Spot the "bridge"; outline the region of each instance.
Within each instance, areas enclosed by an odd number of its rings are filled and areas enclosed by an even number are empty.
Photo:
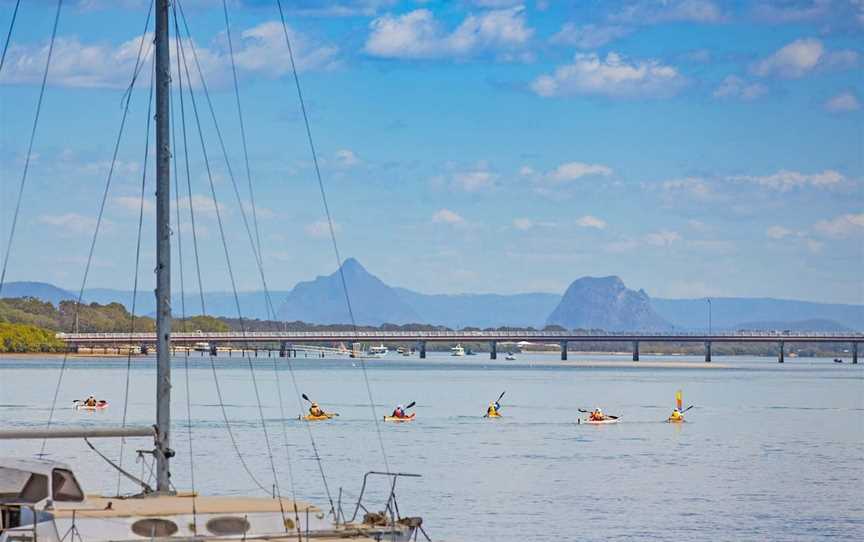
[[[324,343],[335,344],[366,343],[403,343],[416,344],[421,359],[426,358],[426,344],[432,342],[455,343],[488,342],[490,346],[490,358],[496,360],[498,343],[555,343],[561,348],[561,360],[566,360],[568,344],[574,342],[624,342],[632,344],[633,361],[638,361],[640,343],[704,343],[705,361],[711,362],[711,347],[713,343],[776,343],[779,349],[778,362],[784,363],[786,345],[792,343],[847,343],[851,345],[853,363],[858,363],[859,344],[864,343],[864,333],[852,332],[760,332],[752,331],[709,333],[653,332],[537,331],[510,330],[506,331],[437,331],[393,331],[375,330],[371,331],[299,331],[213,332],[172,333],[171,345],[207,347],[214,355],[218,345],[240,345],[248,349],[270,344],[278,344],[281,356],[289,355],[294,344]],[[154,333],[58,333],[57,337],[73,350],[87,346],[140,345],[143,352],[157,341]]]

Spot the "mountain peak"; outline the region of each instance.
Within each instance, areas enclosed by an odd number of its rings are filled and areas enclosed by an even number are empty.
[[[358,260],[353,257],[349,257],[343,261],[341,269],[343,272],[358,273],[362,273],[369,274],[369,273]]]
[[[566,291],[560,303],[546,321],[548,325],[560,325],[567,328],[602,329],[609,331],[630,331],[671,329],[671,325],[656,314],[651,306],[649,296],[642,290],[636,291],[628,289],[620,277],[614,276],[604,277],[583,277],[573,281]]]

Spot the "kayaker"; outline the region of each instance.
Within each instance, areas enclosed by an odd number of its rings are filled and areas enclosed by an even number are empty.
[[[314,417],[320,417],[325,415],[324,411],[322,410],[316,402],[312,402],[310,407],[309,410],[309,414]]]
[[[668,420],[672,422],[676,422],[683,421],[684,419],[683,415],[680,410],[676,408],[669,417]]]
[[[606,417],[602,412],[602,410],[598,407],[591,412],[589,416],[589,420],[594,421],[603,421],[607,418]]]
[[[408,416],[402,404],[399,404],[394,410],[392,414],[392,417],[397,418],[407,418]]]
[[[492,401],[488,406],[486,416],[493,417],[499,415],[500,404],[496,401]]]
[[[96,399],[94,395],[91,394],[84,402],[84,405],[90,407],[94,407],[98,404]]]

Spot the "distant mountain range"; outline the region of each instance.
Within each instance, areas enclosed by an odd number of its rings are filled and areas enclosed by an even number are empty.
[[[439,325],[451,328],[478,327],[542,327],[555,324],[570,329],[603,329],[611,331],[658,330],[705,330],[708,326],[708,304],[706,299],[671,299],[651,298],[644,291],[628,289],[619,277],[584,277],[575,280],[562,295],[547,293],[499,294],[427,294],[388,285],[366,270],[357,260],[350,258],[343,263],[343,270],[356,323],[364,325],[399,324],[413,323]],[[864,305],[835,304],[765,298],[711,298],[711,317],[713,330],[760,329],[780,329],[826,331],[864,330]],[[278,317],[283,320],[323,324],[350,323],[339,271],[299,283],[290,291],[270,291]],[[57,304],[62,300],[77,298],[77,294],[50,284],[37,282],[11,282],[4,286],[3,297],[34,297]],[[204,295],[206,313],[213,316],[237,317],[234,295],[228,292],[211,292]],[[239,293],[239,301],[244,317],[266,319],[268,314],[264,291]],[[84,302],[119,302],[131,309],[132,294],[129,290],[85,289]],[[156,309],[152,291],[138,292],[136,314],[152,315]],[[184,298],[187,315],[201,314],[201,302],[197,293]],[[172,309],[178,316],[184,303],[175,296]]]

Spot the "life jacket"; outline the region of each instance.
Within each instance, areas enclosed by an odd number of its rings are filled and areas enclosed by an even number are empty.
[[[498,415],[497,410],[495,407],[490,405],[487,409],[487,415],[491,416]]]
[[[683,415],[678,411],[673,411],[669,418],[670,420],[677,421],[683,420]]]
[[[96,406],[97,404],[97,400],[94,398],[89,398],[85,401],[85,405],[88,406]]]
[[[589,418],[593,421],[602,421],[606,418],[605,417],[602,413],[595,412],[591,412]]]
[[[314,407],[310,407],[309,411],[311,416],[319,417],[323,415],[324,414],[323,410],[320,407],[316,406],[312,406]]]
[[[399,418],[403,418],[407,417],[405,411],[397,408],[393,411],[392,416],[393,417]]]

